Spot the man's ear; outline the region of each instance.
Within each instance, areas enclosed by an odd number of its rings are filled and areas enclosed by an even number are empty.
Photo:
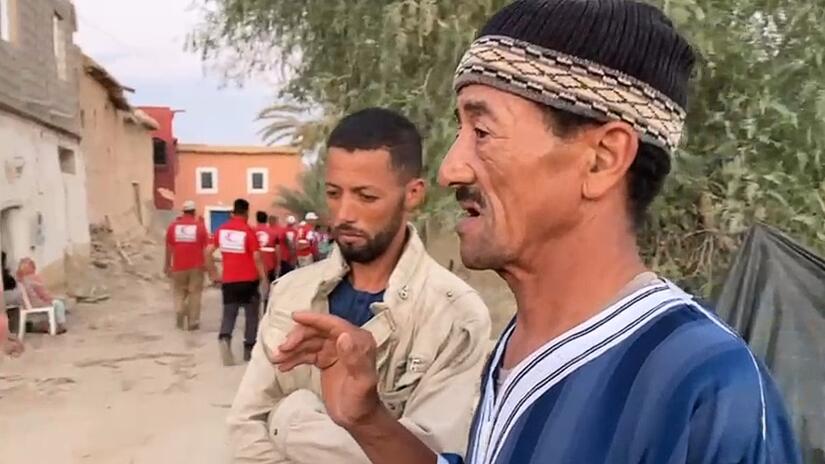
[[[639,145],[639,138],[637,133],[629,124],[622,122],[609,122],[590,130],[587,139],[594,150],[589,172],[586,175],[582,188],[582,194],[584,198],[594,200],[602,197],[616,186],[621,184],[627,172],[635,159]]]
[[[406,186],[404,206],[407,211],[412,211],[418,208],[424,201],[426,197],[426,182],[421,178],[416,178],[409,181]]]

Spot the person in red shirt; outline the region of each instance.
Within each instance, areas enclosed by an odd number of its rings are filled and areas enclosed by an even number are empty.
[[[257,224],[254,230],[259,243],[260,249],[265,271],[267,275],[267,284],[271,284],[276,278],[276,273],[278,261],[276,243],[277,238],[269,224],[269,217],[267,213],[259,210],[256,214],[256,220]]]
[[[298,227],[296,223],[296,218],[290,215],[287,219],[287,223],[284,231],[285,243],[289,250],[289,258],[288,262],[290,266],[288,270],[294,270],[297,266],[297,260],[296,243],[298,231]],[[286,273],[282,271],[282,275]]]
[[[265,270],[260,250],[260,246],[254,230],[249,225],[249,203],[243,199],[237,199],[234,203],[232,217],[215,232],[213,243],[207,247],[206,258],[211,280],[222,283],[223,311],[221,327],[219,333],[219,341],[224,365],[234,365],[234,359],[231,347],[231,340],[239,310],[243,306],[245,313],[245,323],[244,360],[248,361],[256,341],[260,310],[261,292],[265,295],[268,288]],[[218,276],[213,257],[214,250],[220,250],[223,262],[222,278]]]
[[[319,217],[313,212],[308,212],[305,217],[305,221],[301,223],[297,230],[296,243],[296,247],[298,267],[304,267],[313,263],[316,259],[318,255],[317,238],[316,240],[315,226]]]
[[[291,252],[286,233],[286,228],[280,224],[279,218],[274,215],[269,215],[269,222],[270,228],[275,239],[278,255],[278,261],[277,277],[283,276],[292,270],[293,268],[290,262],[291,258]]]
[[[194,201],[186,201],[183,205],[183,214],[170,224],[166,233],[166,248],[164,264],[164,273],[172,279],[176,317],[176,324],[179,329],[190,330],[195,330],[199,328],[201,308],[201,298],[204,285],[204,251],[208,243],[208,234],[203,223],[196,218],[196,207]]]

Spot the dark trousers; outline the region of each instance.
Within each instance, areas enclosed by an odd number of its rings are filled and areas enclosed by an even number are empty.
[[[281,261],[280,266],[280,276],[282,276],[294,270],[294,268],[289,262],[285,261]]]
[[[235,326],[239,310],[243,306],[245,314],[245,321],[244,342],[245,346],[250,347],[255,346],[259,322],[259,316],[260,296],[258,290],[258,282],[249,282],[223,284],[223,311],[219,339],[231,339]]]
[[[245,346],[250,347],[255,346],[259,322],[259,299],[256,298],[253,302],[245,304],[233,303],[223,305],[223,315],[219,335],[219,339],[231,339],[234,329],[240,308],[243,307],[245,314],[245,321],[244,342]]]

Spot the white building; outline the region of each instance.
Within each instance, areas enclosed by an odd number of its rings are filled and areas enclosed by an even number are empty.
[[[71,40],[76,29],[74,8],[69,0],[0,0],[0,248],[8,254],[13,265],[22,257],[33,258],[50,285],[65,282],[67,260],[76,259],[81,262],[88,256],[90,239],[88,228],[85,168],[80,146],[80,129],[83,117],[80,113],[78,102],[78,85],[80,52]]]

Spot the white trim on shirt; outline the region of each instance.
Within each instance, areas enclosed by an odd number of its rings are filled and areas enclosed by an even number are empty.
[[[500,366],[504,350],[513,331],[514,325],[502,336],[487,373],[485,394],[480,406],[479,420],[475,434],[475,449],[469,450],[468,455],[473,457],[471,463],[488,464],[495,462],[507,438],[521,415],[551,388],[576,370],[597,358],[635,333],[648,323],[673,307],[685,304],[683,295],[674,291],[667,283],[657,280],[620,300],[592,318],[549,342],[526,358],[513,369],[498,392],[494,391],[496,368]]]

